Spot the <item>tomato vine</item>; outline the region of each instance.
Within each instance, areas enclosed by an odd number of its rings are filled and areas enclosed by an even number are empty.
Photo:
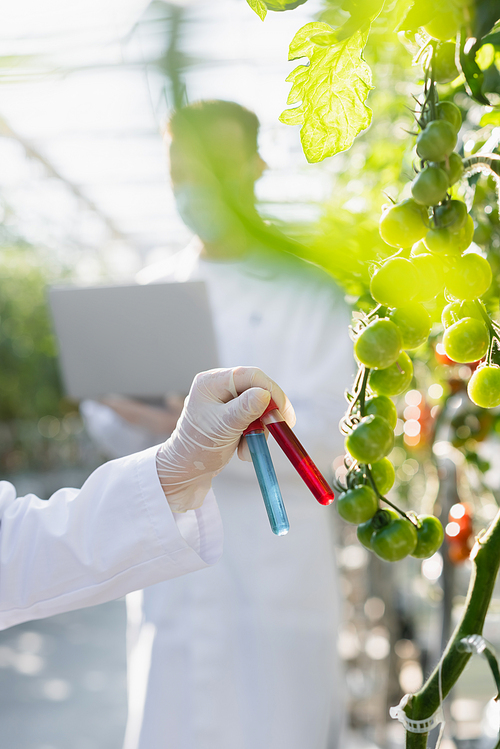
[[[500,327],[487,303],[492,282],[497,285],[498,262],[473,243],[475,228],[471,210],[478,174],[489,175],[500,184],[500,156],[490,151],[464,154],[461,110],[449,97],[440,101],[440,86],[459,82],[469,102],[488,107],[492,122],[500,123],[492,105],[500,101],[487,95],[492,91],[500,92],[500,6],[487,0],[415,0],[409,8],[406,2],[385,3],[377,0],[351,1],[341,6],[350,16],[335,28],[324,22],[310,23],[298,31],[290,46],[290,59],[308,58],[308,64],[298,66],[289,77],[292,87],[288,102],[296,107],[285,111],[280,119],[287,124],[300,124],[303,148],[308,161],[318,161],[350,147],[357,136],[370,125],[372,114],[366,103],[373,81],[363,55],[372,24],[381,20],[393,29],[423,69],[421,94],[414,97],[415,174],[403,198],[384,207],[378,228],[386,251],[370,262],[370,303],[357,312],[351,329],[358,372],[347,398],[348,407],[339,427],[345,436],[345,477],[337,483],[339,512],[344,519],[357,525],[359,542],[384,559],[395,562],[409,554],[421,559],[434,554],[443,541],[443,530],[437,518],[403,511],[384,495],[392,487],[388,458],[394,445],[391,399],[407,391],[414,377],[413,362],[432,331],[432,316],[441,304],[443,335],[440,346],[446,363],[467,364],[472,371],[466,391],[475,406],[487,409],[500,405]],[[462,646],[465,638],[480,635],[500,562],[500,514],[478,538],[472,552],[473,571],[464,615],[430,679],[405,704],[404,713],[414,721],[430,721],[462,671],[470,655]],[[407,748],[426,747],[427,731],[416,732],[407,725]],[[276,3],[259,0],[261,18]],[[297,2],[281,0],[279,10],[293,8]],[[339,3],[332,0],[327,5],[338,10]],[[256,0],[247,0],[257,11]]]

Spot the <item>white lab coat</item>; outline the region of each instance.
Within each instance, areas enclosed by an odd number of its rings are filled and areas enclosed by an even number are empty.
[[[325,749],[338,746],[344,688],[336,652],[336,634],[339,606],[331,523],[334,509],[320,506],[270,439],[270,444],[290,523],[289,535],[278,538],[271,532],[252,465],[234,458],[213,483],[224,526],[224,554],[219,565],[188,578],[157,585],[126,597],[129,621],[129,713],[124,749]],[[337,423],[345,408],[343,393],[352,380],[352,347],[347,334],[348,313],[332,281],[318,269],[294,259],[259,262],[257,256],[241,262],[208,262],[199,259],[199,241],[195,242],[163,264],[149,267],[139,274],[139,282],[205,280],[209,292],[221,366],[256,365],[277,381],[291,399],[297,414],[296,432],[314,459],[326,471],[343,446]],[[115,418],[115,428],[103,410],[107,425],[90,418],[92,431],[111,447],[124,422]],[[137,430],[138,445],[145,433]]]
[[[111,600],[143,587],[200,569],[217,561],[222,551],[222,524],[213,493],[209,492],[201,508],[179,516],[171,512],[157,476],[154,447],[143,452],[110,462],[96,470],[80,489],[63,488],[44,501],[32,494],[18,498],[13,484],[0,481],[0,630],[24,622]]]

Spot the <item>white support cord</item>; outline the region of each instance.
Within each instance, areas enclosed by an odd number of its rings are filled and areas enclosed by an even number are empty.
[[[441,724],[441,726],[435,749],[439,749],[444,734],[445,722],[444,714],[442,706],[443,702],[442,687],[442,662],[439,667],[438,674],[439,704],[438,708],[432,715],[425,719],[417,720],[409,718],[404,709],[413,695],[406,693],[397,706],[391,707],[389,711],[390,717],[401,722],[407,732],[417,734],[424,734],[429,732]]]
[[[401,700],[398,706],[390,708],[390,714],[391,718],[399,720],[407,732],[419,734],[427,733],[441,723],[441,729],[434,749],[439,749],[444,734],[445,722],[443,709],[442,678],[442,660],[438,672],[439,706],[433,715],[421,720],[410,719],[404,709],[413,695],[406,694]],[[488,660],[500,694],[500,674],[493,647],[482,635],[474,634],[461,639],[457,644],[457,651],[482,655]]]

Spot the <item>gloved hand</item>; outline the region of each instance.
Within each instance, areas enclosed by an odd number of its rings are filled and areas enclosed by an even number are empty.
[[[240,459],[251,460],[250,455],[242,433],[250,423],[261,416],[272,397],[289,425],[294,426],[295,414],[288,399],[279,386],[259,369],[254,367],[239,367],[232,369],[216,369],[198,374],[195,378],[176,427],[170,438],[159,447],[156,460],[157,470],[160,482],[173,512],[182,512],[200,507],[210,487],[212,479],[229,461],[237,448]]]

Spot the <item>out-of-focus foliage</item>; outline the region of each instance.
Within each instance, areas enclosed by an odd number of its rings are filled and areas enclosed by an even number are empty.
[[[414,83],[415,71],[410,56],[393,32],[387,32],[382,19],[376,19],[366,49],[366,57],[374,72],[375,88],[370,97],[374,117],[371,127],[355,141],[348,153],[338,155],[330,162],[334,173],[334,192],[324,207],[323,215],[315,230],[313,241],[309,245],[306,257],[325,268],[351,296],[362,297],[368,289],[370,263],[394,253],[380,238],[378,224],[382,205],[388,202],[387,194],[393,199],[400,197],[404,186],[413,175],[412,156],[408,147],[414,119],[411,110],[411,94],[418,90]],[[329,9],[324,14],[327,19],[333,19],[338,11]]]
[[[275,11],[281,11],[292,10],[308,1],[306,0],[247,0],[248,4],[261,19],[264,20],[268,10]]]
[[[7,421],[14,419],[38,418],[45,414],[60,414],[62,394],[57,368],[55,343],[49,317],[45,292],[47,280],[47,273],[35,251],[28,247],[11,247],[0,248],[0,420]]]

